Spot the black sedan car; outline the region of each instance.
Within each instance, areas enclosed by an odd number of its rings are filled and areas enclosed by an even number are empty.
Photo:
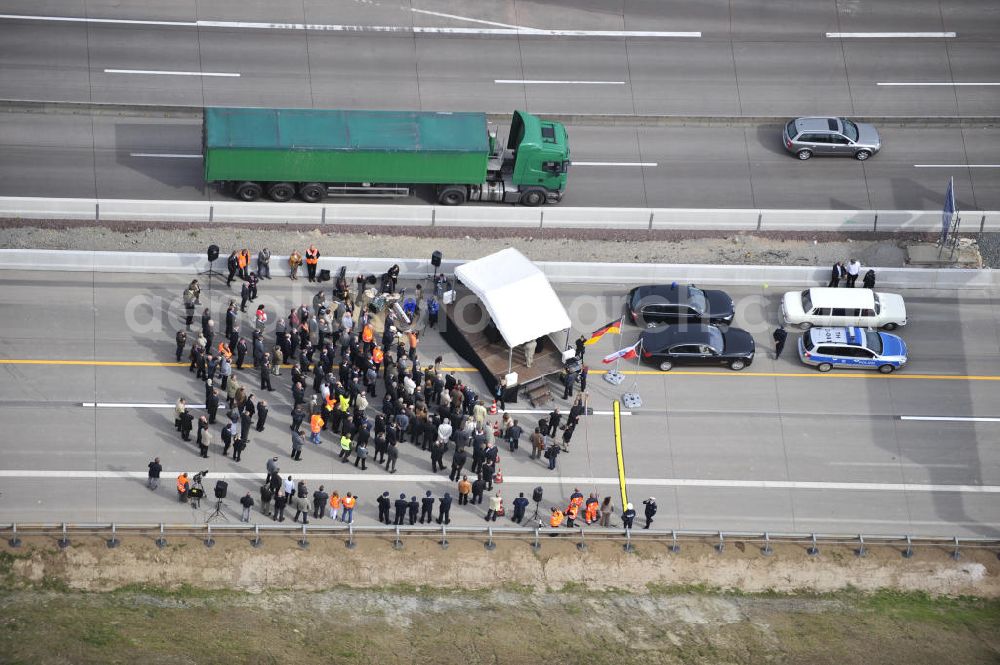
[[[667,372],[676,365],[686,364],[711,365],[724,365],[734,370],[741,370],[752,364],[755,352],[755,344],[751,335],[744,330],[731,327],[724,331],[714,325],[695,324],[680,326],[667,325],[653,330],[644,331],[640,336],[642,361]]]
[[[629,316],[633,323],[649,327],[660,324],[706,323],[727,325],[732,322],[734,315],[734,303],[727,293],[717,290],[703,290],[691,285],[681,285],[674,283],[670,285],[649,285],[633,288],[628,294],[626,302]]]

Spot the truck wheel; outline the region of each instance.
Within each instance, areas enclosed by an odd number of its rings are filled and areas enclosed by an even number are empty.
[[[318,183],[307,183],[300,186],[299,191],[299,195],[302,200],[309,203],[315,203],[321,201],[324,197],[326,193],[326,188]]]
[[[522,193],[520,199],[520,203],[525,206],[536,207],[544,203],[546,199],[545,193],[541,190],[537,189],[531,189]]]
[[[286,202],[292,199],[295,193],[295,189],[292,184],[284,182],[271,184],[268,188],[268,197],[277,202]]]
[[[262,193],[262,188],[257,182],[242,182],[237,187],[235,191],[237,197],[242,200],[248,202],[252,202],[258,200]]]
[[[443,205],[452,206],[460,205],[465,203],[467,199],[467,193],[464,187],[453,186],[446,187],[439,192],[438,199],[439,203]]]

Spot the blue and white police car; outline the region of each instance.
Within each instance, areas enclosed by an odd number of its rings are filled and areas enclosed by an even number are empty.
[[[907,361],[907,349],[903,340],[896,335],[877,331],[870,331],[860,327],[821,327],[812,329],[802,335],[799,341],[799,354],[803,363],[814,366],[821,372],[827,372],[834,368],[859,369],[875,369],[886,374],[904,366]]]

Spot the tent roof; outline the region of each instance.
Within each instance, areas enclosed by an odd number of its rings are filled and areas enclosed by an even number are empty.
[[[514,347],[554,332],[569,329],[571,325],[568,315],[542,271],[516,249],[508,248],[490,255],[461,265],[455,271],[456,277],[481,300],[508,346]]]

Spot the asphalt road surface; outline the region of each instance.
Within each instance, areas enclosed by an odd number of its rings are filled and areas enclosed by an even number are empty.
[[[743,372],[709,368],[665,373],[644,367],[616,388],[601,379],[599,358],[636,338],[638,329],[627,325],[621,338],[607,337],[588,350],[590,403],[597,413],[586,418],[553,473],[526,452],[500,452],[506,501],[541,484],[546,492],[542,508],[565,502],[575,487],[613,497],[620,511],[611,404],[626,389],[638,390],[644,404],[622,417],[623,454],[629,498],[635,503],[654,495],[661,507],[654,526],[685,529],[996,536],[1000,533],[1000,372],[1000,308],[995,293],[905,291],[910,323],[901,333],[910,347],[911,364],[896,374],[834,372],[823,375],[797,362],[794,333],[782,359],[771,360],[769,338],[781,294],[763,287],[730,289],[738,304],[737,323],[754,333],[759,349],[755,363]],[[3,455],[0,464],[0,521],[202,522],[210,502],[197,511],[177,502],[172,484],[178,471],[210,470],[207,488],[219,474],[232,474],[226,514],[238,520],[237,498],[247,491],[257,492],[268,457],[280,456],[282,472],[309,478],[308,485],[360,493],[359,523],[374,523],[376,496],[385,490],[415,495],[456,489],[445,474],[430,475],[428,457],[410,444],[402,444],[397,475],[373,465],[366,473],[338,462],[329,433],[320,448],[307,444],[301,463],[290,461],[288,370],[275,383],[276,392],[264,395],[273,408],[264,433],[254,435],[241,464],[222,457],[217,444],[206,461],[197,457],[195,444],[182,442],[172,426],[172,405],[179,395],[201,404],[203,387],[186,368],[173,365],[173,335],[179,323],[179,294],[189,277],[9,272],[0,273],[0,312],[3,322],[0,398]],[[588,332],[620,313],[625,286],[559,288],[577,332]],[[277,279],[261,285],[262,302],[273,312],[310,299],[308,285]],[[429,330],[420,347],[425,363],[438,354],[466,380],[482,385],[435,333]],[[161,488],[155,495],[144,486],[146,463],[158,454],[166,467]],[[202,295],[219,320],[230,292],[218,286]],[[458,524],[482,524],[483,509],[454,507],[453,516]],[[525,403],[508,406],[522,422],[533,423],[542,415]],[[254,389],[257,375],[246,369],[238,374]]]
[[[580,124],[569,126],[574,164],[563,205],[590,206],[700,208],[887,209],[931,210],[941,208],[949,176],[954,176],[960,210],[1000,210],[1000,168],[924,168],[916,165],[984,163],[1000,155],[1000,129],[882,127],[886,149],[863,164],[851,159],[815,159],[802,163],[782,149],[779,126],[741,127],[710,126],[606,127]],[[8,113],[0,124],[0,196],[12,196],[196,200],[226,198],[225,194],[204,185],[200,155],[201,122],[191,119],[126,117],[28,113]],[[391,201],[415,204],[434,200],[430,188],[411,198]]]
[[[5,4],[0,23],[0,98],[145,104],[229,105],[510,111],[516,107],[539,113],[789,117],[812,114],[927,116],[993,115],[999,107],[1000,11],[995,4],[960,0],[901,2],[693,2],[677,3],[521,2],[477,3],[446,1],[423,5],[389,2],[156,4],[129,2],[82,6],[16,0]],[[948,177],[954,176],[962,209],[996,209],[1000,204],[997,130],[883,126],[885,150],[866,165],[831,158],[799,164],[780,147],[777,127],[570,127],[574,161],[602,163],[573,169],[566,205],[660,207],[938,209]],[[183,157],[130,157],[132,152],[172,155],[198,152],[198,128],[179,124],[57,115],[40,119],[5,116],[0,164],[0,195],[154,198],[202,198],[198,161]]]

